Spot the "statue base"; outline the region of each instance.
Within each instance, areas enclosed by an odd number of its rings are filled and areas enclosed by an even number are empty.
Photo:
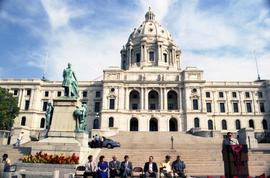
[[[66,156],[71,156],[74,152],[80,158],[78,162],[83,163],[86,161],[89,154],[94,151],[88,147],[88,142],[89,134],[84,132],[76,132],[76,122],[73,117],[73,113],[77,105],[79,105],[78,100],[73,98],[66,98],[62,97],[64,98],[59,98],[55,99],[53,104],[54,108],[51,124],[48,134],[48,138],[41,140],[35,144],[32,148],[32,155],[40,151],[49,154],[55,154],[60,155],[62,154]]]
[[[54,131],[68,131],[66,132],[75,131],[76,129],[76,121],[73,116],[73,113],[79,103],[77,99],[76,98],[60,97],[61,98],[54,99],[53,102],[54,109],[50,127],[49,132]]]

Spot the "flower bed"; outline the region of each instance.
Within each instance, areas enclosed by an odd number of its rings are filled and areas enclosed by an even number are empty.
[[[74,153],[70,156],[58,155],[50,155],[46,153],[39,152],[34,155],[30,155],[24,156],[24,158],[22,160],[23,163],[37,163],[54,164],[78,164],[79,162],[79,156],[75,156],[77,155]]]

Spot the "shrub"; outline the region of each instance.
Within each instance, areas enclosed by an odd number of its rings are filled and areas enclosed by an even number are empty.
[[[22,162],[27,163],[37,163],[54,164],[78,164],[79,162],[79,156],[75,156],[77,155],[74,153],[70,156],[64,156],[63,154],[59,155],[50,155],[46,153],[39,152],[34,155],[28,155],[23,157]]]

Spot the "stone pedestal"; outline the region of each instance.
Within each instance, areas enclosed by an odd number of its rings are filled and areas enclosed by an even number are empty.
[[[75,109],[76,106],[79,105],[78,100],[74,98],[58,98],[53,101],[54,110],[53,113],[53,117],[51,122],[50,131],[66,131],[70,132],[71,131],[75,131],[76,127],[76,121],[73,117],[73,113]]]
[[[76,99],[71,98],[59,98],[55,99],[53,104],[54,108],[50,129],[48,133],[48,138],[41,140],[36,144],[32,148],[32,154],[34,154],[41,151],[45,153],[52,154],[58,154],[58,155],[62,154],[66,156],[70,156],[74,153],[80,157],[80,163],[84,162],[87,158],[88,154],[90,153],[90,149],[88,146],[88,140],[89,134],[85,132],[86,133],[80,133],[75,131],[76,129],[76,121],[73,116],[73,113],[77,105],[80,105]]]
[[[256,137],[255,139],[254,129],[250,128],[243,128],[238,131],[239,138],[239,142],[240,144],[244,144],[248,145],[248,147],[249,149],[256,148],[258,147],[258,143]]]

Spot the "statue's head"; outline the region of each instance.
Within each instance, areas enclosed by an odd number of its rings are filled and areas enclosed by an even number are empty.
[[[48,106],[51,106],[51,103],[49,101]]]
[[[71,68],[71,63],[68,63],[68,68]]]

